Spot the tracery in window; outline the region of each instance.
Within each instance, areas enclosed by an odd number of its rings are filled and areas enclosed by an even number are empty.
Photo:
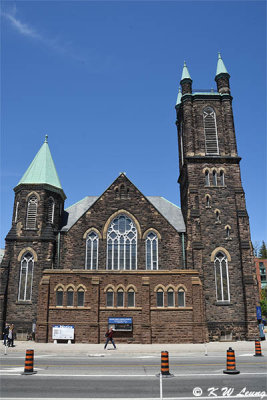
[[[157,297],[157,307],[164,307],[164,294],[163,289],[158,289],[156,293]]]
[[[149,270],[157,270],[158,268],[158,239],[157,235],[153,232],[149,232],[146,238],[146,269]]]
[[[178,292],[178,307],[185,307],[185,291],[183,289],[179,289]]]
[[[33,195],[29,198],[27,206],[26,228],[27,229],[35,229],[36,227],[37,209],[38,202],[37,197]]]
[[[19,287],[18,300],[21,301],[31,301],[32,291],[33,272],[34,266],[34,259],[33,255],[29,252],[28,252],[26,253],[25,253],[21,260],[20,276]]]
[[[137,230],[135,225],[131,219],[127,215],[122,214],[114,218],[109,227],[107,233],[107,269],[112,270],[135,270],[137,267]]]
[[[217,129],[216,120],[216,115],[212,107],[206,107],[203,111],[204,128],[205,136],[206,155],[215,155],[219,154],[218,143]]]
[[[54,220],[54,216],[55,202],[53,198],[51,196],[48,200],[48,222],[52,224],[53,224]]]
[[[98,269],[98,253],[99,237],[95,231],[91,231],[87,236],[86,243],[86,261],[85,263],[86,267],[84,268],[94,270]]]
[[[214,262],[215,273],[216,293],[216,297],[217,301],[230,301],[229,283],[228,268],[228,261],[226,255],[222,252],[218,252],[215,257]]]

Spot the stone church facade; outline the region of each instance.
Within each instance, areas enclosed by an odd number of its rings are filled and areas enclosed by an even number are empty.
[[[216,76],[217,91],[197,92],[192,90],[192,81],[187,66],[184,65],[176,107],[179,153],[181,209],[163,198],[144,196],[123,172],[99,197],[88,196],[64,211],[65,194],[61,186],[46,139],[33,161],[14,190],[15,196],[12,226],[7,236],[5,253],[1,266],[1,323],[8,321],[15,323],[18,338],[25,338],[31,331],[36,322],[36,340],[42,342],[53,341],[53,326],[70,326],[74,328],[76,342],[100,343],[105,340],[104,334],[108,326],[114,326],[117,342],[150,343],[193,343],[224,339],[254,339],[257,335],[256,307],[258,298],[245,196],[242,186],[235,134],[228,72],[219,54]]]

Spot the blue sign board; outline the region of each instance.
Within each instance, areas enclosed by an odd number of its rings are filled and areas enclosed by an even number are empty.
[[[108,318],[108,323],[111,324],[132,324],[132,318]]]
[[[261,320],[262,319],[261,306],[257,306],[256,308],[257,320]]]

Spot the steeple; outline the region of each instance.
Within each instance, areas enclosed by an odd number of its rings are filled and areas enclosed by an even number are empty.
[[[219,93],[224,94],[230,94],[230,89],[229,80],[230,76],[226,68],[221,56],[221,54],[219,51],[218,56],[217,68],[216,73],[215,80],[217,84],[217,89]]]
[[[192,93],[192,80],[187,66],[185,60],[184,63],[181,80],[180,82],[182,89],[182,95],[186,94],[187,93]]]
[[[43,144],[28,168],[19,182],[15,189],[20,185],[29,184],[40,184],[49,185],[50,189],[60,193],[64,199],[66,198],[60,182],[50,150],[48,144],[48,135],[46,135],[45,140]]]

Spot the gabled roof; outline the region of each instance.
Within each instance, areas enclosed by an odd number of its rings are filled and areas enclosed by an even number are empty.
[[[50,186],[54,187],[58,189],[64,193],[61,185],[51,153],[48,144],[47,140],[48,136],[45,136],[45,141],[38,152],[28,168],[19,182],[17,186],[24,184],[46,184]]]
[[[178,232],[184,232],[186,231],[181,209],[177,206],[162,197],[156,196],[144,196],[162,215]],[[99,197],[97,196],[87,196],[82,200],[67,208],[64,213],[64,217],[63,226],[61,230],[64,232],[69,230],[79,219],[95,202]]]

